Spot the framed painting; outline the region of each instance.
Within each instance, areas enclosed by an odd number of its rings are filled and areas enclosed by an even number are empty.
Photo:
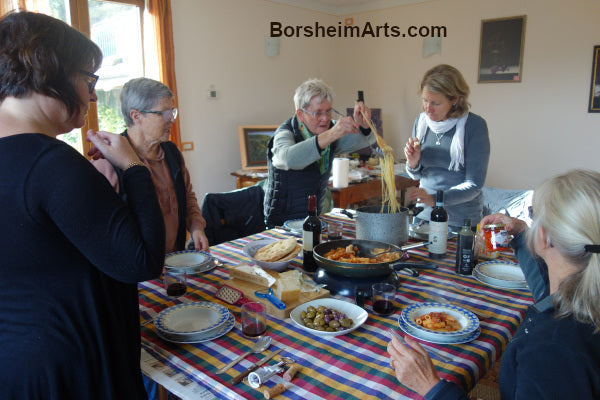
[[[590,92],[589,105],[588,112],[600,112],[600,45],[594,47],[593,59],[592,66],[591,85]]]
[[[270,139],[274,136],[275,132],[279,126],[277,125],[254,125],[252,126],[239,126],[238,130],[242,168],[246,170],[267,170],[267,145]]]
[[[526,20],[526,16],[517,16],[505,18],[482,20],[481,27],[478,79],[478,83],[507,82],[521,82],[522,78],[523,52]]]

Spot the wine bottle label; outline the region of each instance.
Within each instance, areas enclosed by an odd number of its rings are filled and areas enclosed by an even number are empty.
[[[441,254],[445,254],[446,252],[447,242],[448,226],[447,222],[438,222],[430,221],[429,228],[429,240],[431,243],[428,248],[430,253]]]
[[[312,250],[315,246],[315,244],[319,244],[321,242],[320,238],[321,234],[317,240],[313,240],[314,236],[313,232],[307,231],[302,231],[302,249],[306,251],[312,251]]]

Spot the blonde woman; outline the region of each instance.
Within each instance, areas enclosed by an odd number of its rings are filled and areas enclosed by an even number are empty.
[[[490,150],[490,145],[487,124],[483,118],[469,111],[470,107],[468,100],[470,89],[460,71],[450,65],[442,64],[428,70],[421,81],[420,88],[423,110],[415,120],[412,136],[405,145],[404,152],[407,159],[406,171],[413,179],[420,180],[420,187],[408,193],[408,198],[425,208],[417,217],[422,220],[429,220],[432,208],[435,200],[432,195],[438,190],[444,190],[444,206],[448,213],[449,225],[460,229],[465,218],[469,218],[474,223],[482,218],[483,196],[481,190],[486,179]]]
[[[509,233],[515,236],[511,243],[536,300],[503,355],[500,369],[499,382],[502,399],[600,399],[600,291],[600,174],[596,172],[575,170],[546,181],[536,189],[533,200],[531,229],[522,221],[500,214],[484,217],[481,224],[504,222]],[[407,337],[408,348],[394,338],[388,346],[392,366],[400,382],[429,399],[467,399],[466,394],[456,385],[440,379],[427,353],[414,341]]]

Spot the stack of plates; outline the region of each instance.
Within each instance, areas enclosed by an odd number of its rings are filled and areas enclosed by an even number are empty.
[[[155,317],[154,322],[157,334],[165,340],[177,343],[192,343],[209,341],[224,335],[232,329],[235,323],[235,318],[226,307],[215,303],[207,302],[197,302],[193,303],[185,303],[170,307],[162,311]]]
[[[473,269],[473,276],[479,281],[493,287],[507,289],[527,289],[527,283],[524,275],[518,264],[513,262],[507,261],[497,260],[480,263]]]
[[[215,266],[214,260],[210,254],[202,251],[187,250],[181,251],[170,253],[165,256],[165,267],[170,268],[183,269],[187,270],[188,274],[193,274],[206,272],[212,270]]]
[[[421,340],[433,343],[442,344],[457,344],[470,342],[478,337],[480,333],[479,321],[476,315],[469,311],[460,307],[451,304],[443,303],[417,303],[405,308],[398,318],[399,327],[406,333]],[[415,322],[415,318],[431,312],[443,312],[455,318],[461,324],[461,330],[450,332],[441,332],[425,328],[419,325]]]

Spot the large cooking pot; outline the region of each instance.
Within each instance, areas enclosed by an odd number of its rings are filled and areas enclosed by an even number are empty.
[[[402,264],[404,251],[409,249],[423,246],[427,244],[426,242],[417,243],[401,247],[383,242],[357,239],[342,239],[322,243],[314,247],[313,252],[317,265],[328,272],[346,277],[359,278],[386,276],[395,270],[394,263]],[[386,262],[364,264],[343,262],[328,259],[323,256],[330,250],[348,246],[351,244],[356,247],[360,256],[372,257],[374,249],[382,249],[399,252],[402,256],[397,260]]]
[[[369,206],[367,207],[361,207],[356,210],[356,238],[360,239],[384,242],[396,245],[402,245],[408,241],[409,225],[409,213],[407,208],[402,208],[396,213],[389,213],[390,207],[385,205],[382,210],[382,206]]]

